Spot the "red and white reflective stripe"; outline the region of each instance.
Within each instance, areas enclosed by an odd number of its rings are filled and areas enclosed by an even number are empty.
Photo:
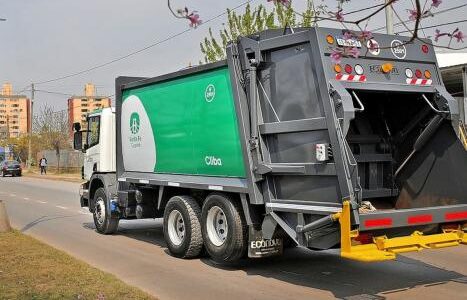
[[[352,81],[359,82],[365,82],[366,80],[366,76],[364,75],[359,75],[341,74],[336,74],[336,77],[334,77],[338,80]]]
[[[407,84],[416,85],[430,85],[432,84],[432,80],[430,79],[423,79],[411,78],[407,78],[406,80]]]

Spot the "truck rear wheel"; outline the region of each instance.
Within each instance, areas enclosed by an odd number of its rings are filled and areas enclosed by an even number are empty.
[[[163,227],[164,237],[170,252],[173,256],[181,258],[193,258],[198,256],[202,250],[203,244],[200,221],[201,210],[197,202],[192,197],[186,196],[173,196],[168,202],[164,211]]]
[[[107,208],[107,201],[108,203],[107,195],[104,188],[98,188],[94,195],[94,207],[93,216],[94,222],[96,229],[99,233],[106,234],[111,234],[117,231],[119,220],[118,218],[112,218],[111,213]]]
[[[247,244],[247,227],[242,212],[241,206],[238,202],[225,195],[219,194],[211,194],[206,199],[203,206],[201,215],[202,221],[202,229],[205,246],[208,253],[215,261],[224,262],[235,262],[245,255]]]

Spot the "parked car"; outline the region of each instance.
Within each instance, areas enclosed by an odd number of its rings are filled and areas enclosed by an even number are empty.
[[[5,177],[7,175],[18,176],[22,176],[22,169],[19,162],[15,160],[5,160],[1,162],[0,167],[1,165],[1,169],[0,173],[2,177]]]

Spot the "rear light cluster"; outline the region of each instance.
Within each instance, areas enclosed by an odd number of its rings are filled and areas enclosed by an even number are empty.
[[[339,64],[335,64],[334,66],[334,70],[336,73],[340,73],[344,70],[347,74],[352,74],[352,72],[355,72],[355,74],[360,75],[361,75],[364,73],[364,69],[361,65],[357,64],[353,67],[352,65],[348,64],[345,65],[344,68]]]
[[[369,219],[364,221],[364,226],[368,228],[373,227],[389,227],[393,225],[393,218],[379,218],[377,219]],[[418,215],[408,216],[406,221],[407,225],[411,225],[429,223],[433,222],[434,217],[430,214],[424,214]],[[452,222],[459,221],[467,219],[467,211],[461,211],[459,212],[448,212],[444,214],[444,222]]]
[[[431,79],[431,73],[429,70],[425,70],[423,73],[420,69],[416,69],[414,73],[410,68],[406,68],[405,70],[405,74],[407,78],[413,78],[414,74],[415,76],[416,78],[420,79],[424,77],[426,79]]]

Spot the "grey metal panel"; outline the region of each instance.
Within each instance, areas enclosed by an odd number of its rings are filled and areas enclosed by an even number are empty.
[[[297,204],[275,203],[266,203],[266,207],[273,209],[275,211],[293,212],[300,213],[321,214],[325,215],[333,213],[339,212],[343,209],[337,207],[325,206],[303,205]]]
[[[262,134],[273,134],[289,132],[311,131],[316,130],[322,130],[326,129],[325,117],[319,117],[317,118],[287,121],[267,123],[259,125],[261,135]]]
[[[234,44],[229,44],[226,49],[230,74],[230,78],[232,83],[232,88],[234,99],[237,121],[241,143],[242,152],[246,176],[246,182],[248,189],[248,197],[251,204],[260,204],[264,203],[262,192],[256,182],[256,178],[252,167],[253,163],[249,147],[250,131],[249,110],[247,96],[241,82],[245,80],[245,78],[239,78],[244,75],[237,72],[242,72],[239,58],[238,47]]]
[[[273,177],[274,187],[274,191],[276,195],[276,198],[283,199],[290,199],[307,201],[310,200],[321,202],[336,203],[340,202],[340,192],[338,182],[336,176],[296,176],[298,175],[291,176],[279,175]]]
[[[329,136],[327,131],[322,130],[322,131],[304,132],[282,133],[276,135],[268,141],[271,158],[272,163],[312,163],[316,162],[315,145],[318,143],[329,143],[330,141]]]
[[[238,178],[215,177],[187,175],[169,174],[151,173],[129,172],[124,172],[119,178],[120,181],[125,180],[125,181],[140,184],[146,184],[168,186],[184,188],[190,188],[206,190],[224,191],[246,193],[248,192],[248,184],[246,179]]]
[[[286,121],[320,117],[324,116],[322,105],[318,100],[317,89],[314,70],[310,56],[312,49],[310,43],[281,49],[265,53],[265,60],[268,62],[264,69],[259,72],[262,86],[263,86],[269,99],[265,99],[264,93],[261,88],[259,93],[261,100],[264,122],[269,123],[279,121]],[[278,120],[272,109],[273,107],[279,118]],[[284,36],[283,40],[288,40]]]
[[[450,221],[446,219],[446,213],[467,213],[467,204],[461,205],[441,206],[433,207],[429,207],[413,209],[394,210],[370,212],[368,213],[360,214],[360,218],[361,222],[359,230],[362,231],[398,227],[414,226],[423,224],[442,223],[446,223]],[[432,221],[422,222],[413,224],[409,224],[408,219],[410,217],[418,217],[432,215]],[[390,219],[391,223],[384,226],[367,226],[369,221],[377,220],[380,219]],[[455,220],[460,221],[467,220],[467,216],[465,217],[461,217]]]
[[[303,31],[299,32],[293,33],[287,35],[287,39],[282,38],[282,36],[262,40],[260,44],[259,43],[259,48],[261,51],[275,49],[283,47],[289,47],[298,44],[306,42],[309,39],[307,31]]]

